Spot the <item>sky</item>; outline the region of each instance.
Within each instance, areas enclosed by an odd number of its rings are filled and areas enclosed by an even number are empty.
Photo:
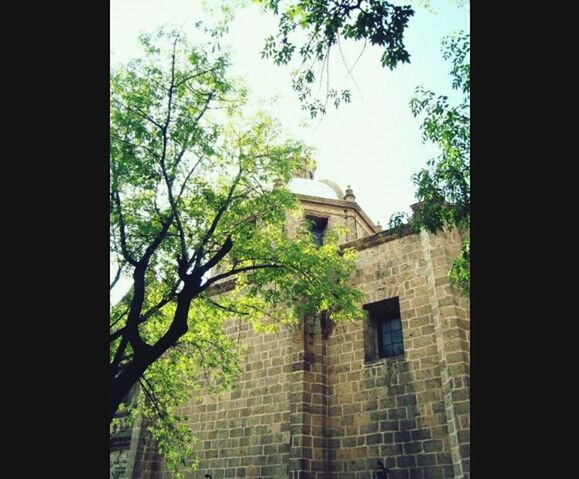
[[[437,155],[437,147],[421,143],[420,120],[411,115],[409,102],[417,85],[422,85],[438,93],[454,98],[449,75],[450,65],[441,58],[440,45],[442,37],[456,30],[469,30],[469,7],[459,7],[454,0],[431,0],[434,13],[414,3],[415,14],[410,20],[405,37],[405,44],[412,63],[400,65],[393,71],[381,67],[379,61],[381,51],[368,45],[352,73],[355,83],[347,73],[339,57],[331,64],[332,86],[351,89],[353,101],[336,109],[330,108],[323,119],[310,120],[306,113],[301,111],[296,95],[291,88],[289,69],[278,67],[260,55],[266,37],[276,32],[277,21],[273,15],[261,12],[254,4],[237,10],[226,43],[230,44],[233,62],[231,73],[244,79],[248,87],[250,101],[263,106],[281,122],[284,132],[303,141],[314,148],[314,158],[317,162],[316,179],[331,179],[344,189],[351,184],[358,203],[371,219],[387,227],[390,216],[397,211],[411,212],[409,206],[416,201],[411,176],[426,165],[428,159]],[[151,32],[163,25],[186,27],[205,17],[200,0],[110,0],[110,33],[111,65],[125,62],[142,54],[136,38],[141,32]],[[342,44],[345,58],[351,66],[362,48],[360,43]]]

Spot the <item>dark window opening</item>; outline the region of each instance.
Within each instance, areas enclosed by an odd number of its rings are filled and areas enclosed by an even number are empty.
[[[319,246],[323,246],[324,237],[327,226],[328,220],[327,218],[313,217],[306,217],[306,219],[309,223],[309,229],[314,243]]]
[[[368,313],[368,319],[366,329],[366,360],[374,360],[386,357],[398,356],[404,353],[402,325],[400,314],[399,299],[397,297],[390,299],[368,304],[363,307]]]
[[[402,340],[401,322],[400,318],[394,318],[390,319],[383,319],[378,322],[379,332],[378,342],[379,350],[379,357],[385,357],[394,356],[402,354],[404,352]]]

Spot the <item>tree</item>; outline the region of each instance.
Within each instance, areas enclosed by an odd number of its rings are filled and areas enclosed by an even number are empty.
[[[111,75],[110,134],[110,202],[111,254],[119,266],[113,285],[121,276],[132,276],[132,288],[122,301],[110,308],[110,339],[111,421],[130,391],[139,385],[138,410],[152,423],[151,431],[167,461],[175,470],[186,456],[192,438],[182,419],[174,414],[175,406],[186,399],[200,374],[212,389],[231,386],[239,371],[235,344],[223,333],[223,321],[240,317],[258,327],[273,329],[328,310],[335,321],[360,317],[361,293],[346,284],[354,268],[352,252],[341,252],[335,241],[316,248],[304,226],[293,239],[284,234],[288,211],[297,208],[296,198],[284,187],[295,169],[310,157],[310,151],[300,142],[283,140],[277,124],[262,112],[246,118],[242,113],[245,97],[243,89],[227,79],[228,57],[210,45],[191,45],[180,33],[161,31],[157,34],[141,36],[145,57],[114,69]],[[231,289],[227,295],[215,295],[210,292],[225,281]]]
[[[412,220],[413,228],[424,229],[435,233],[446,227],[457,227],[465,232],[470,226],[470,36],[464,33],[458,33],[444,38],[442,44],[443,59],[451,61],[452,88],[463,94],[459,104],[451,105],[446,95],[437,95],[421,86],[417,87],[415,96],[409,103],[414,116],[424,116],[421,126],[423,141],[438,144],[441,155],[428,161],[428,167],[413,175],[417,198],[420,203]],[[467,297],[470,292],[470,239],[467,235],[463,241],[461,254],[456,258],[449,274],[451,280]],[[391,218],[391,226],[400,226],[405,216],[399,213]]]
[[[337,45],[341,53],[340,38],[362,40],[383,48],[381,64],[393,69],[400,63],[409,62],[410,56],[404,44],[404,32],[414,11],[410,6],[396,6],[385,0],[290,0],[283,2],[279,0],[253,0],[279,17],[279,32],[274,36],[268,37],[262,55],[273,60],[276,65],[289,64],[296,54],[302,59],[300,69],[294,72],[292,85],[302,106],[313,117],[326,113],[328,100],[333,100],[335,107],[350,100],[350,93],[347,89],[339,93],[327,83],[325,103],[312,98],[311,86],[317,79],[313,68],[319,67],[318,76],[328,75],[330,52]],[[419,87],[410,102],[413,116],[425,116],[421,128],[424,140],[439,144],[442,153],[439,158],[430,160],[427,167],[412,177],[417,189],[416,195],[421,204],[411,223],[417,231],[422,228],[436,233],[446,226],[456,226],[465,231],[470,225],[470,65],[469,61],[470,45],[469,36],[463,33],[446,37],[443,41],[443,58],[452,62],[452,87],[465,95],[457,106],[450,106],[447,97]],[[462,253],[457,257],[450,271],[450,279],[467,296],[470,291],[470,238],[463,239]],[[395,228],[400,228],[408,216],[403,213],[394,213],[389,224]],[[300,45],[294,39],[300,30],[306,33],[306,41]],[[415,1],[427,9],[433,9],[430,0]],[[465,6],[469,0],[452,0],[459,6]]]
[[[381,65],[393,69],[400,63],[410,62],[410,56],[404,44],[404,34],[410,18],[415,12],[410,6],[397,6],[385,0],[292,0],[284,2],[277,0],[253,0],[279,17],[279,32],[267,38],[262,56],[266,58],[272,58],[276,65],[289,64],[296,53],[301,59],[300,68],[293,74],[292,85],[297,94],[303,109],[308,111],[312,117],[326,113],[328,101],[332,101],[337,108],[341,102],[349,102],[351,97],[350,91],[346,89],[339,92],[329,86],[329,81],[326,82],[326,94],[324,102],[317,99],[311,99],[313,86],[317,76],[321,83],[325,72],[328,80],[330,56],[332,49],[337,45],[341,53],[340,41],[350,39],[363,41],[382,48]],[[306,33],[306,40],[302,43],[295,39],[299,31]]]

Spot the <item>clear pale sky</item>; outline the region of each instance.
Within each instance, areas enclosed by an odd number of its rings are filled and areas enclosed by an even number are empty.
[[[418,120],[412,117],[409,106],[415,87],[420,84],[439,93],[453,97],[449,75],[450,65],[441,58],[440,47],[442,37],[456,30],[469,30],[469,7],[458,7],[453,0],[432,0],[433,13],[412,2],[392,2],[400,4],[412,3],[416,13],[410,20],[404,40],[412,63],[398,66],[393,72],[379,65],[380,50],[368,45],[353,72],[357,87],[347,75],[339,57],[331,65],[333,86],[347,88],[352,91],[352,102],[337,109],[329,108],[328,113],[322,120],[311,120],[301,111],[295,94],[290,87],[289,69],[277,67],[270,61],[259,57],[265,37],[276,32],[277,20],[270,14],[264,14],[254,5],[238,10],[227,41],[232,47],[233,74],[244,79],[249,88],[249,101],[262,103],[281,122],[286,132],[315,148],[315,159],[318,165],[315,179],[332,179],[344,188],[351,184],[357,201],[373,221],[387,226],[390,215],[398,211],[409,211],[409,205],[415,202],[412,174],[426,165],[426,161],[437,154],[436,147],[422,143]],[[200,0],[110,0],[111,66],[141,55],[137,40],[138,33],[152,31],[165,24],[187,27],[204,18]],[[342,44],[346,60],[352,65],[362,47],[361,43]],[[309,126],[303,127],[304,120],[308,120]]]

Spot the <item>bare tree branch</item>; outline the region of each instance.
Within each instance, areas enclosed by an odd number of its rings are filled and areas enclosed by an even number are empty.
[[[133,266],[137,266],[138,263],[130,253],[127,246],[126,237],[126,229],[122,209],[120,197],[118,190],[113,192],[113,196],[116,208],[118,213],[119,219],[119,227],[121,247],[121,251],[125,260]]]
[[[228,272],[217,275],[208,279],[205,285],[206,287],[222,279],[236,275],[245,272],[262,269],[273,268],[285,268],[286,266],[278,264],[263,264],[261,265],[249,266],[236,269],[233,269]]]
[[[208,73],[213,72],[221,68],[220,66],[216,66],[207,70],[205,70],[201,72],[197,72],[182,79],[178,82],[175,83],[175,88],[177,88],[184,84],[192,79],[193,79]]]
[[[157,158],[156,152],[151,148],[144,145],[139,145],[132,142],[120,136],[113,133],[109,135],[116,140],[120,141],[131,146],[132,147],[136,149],[142,149],[149,153],[153,158]]]
[[[346,68],[348,74],[352,80],[360,97],[362,97],[362,93],[356,80],[352,73],[353,69],[348,64],[342,49],[340,39],[341,37],[338,33],[337,37],[337,41],[339,49],[344,65]]]
[[[110,326],[110,330],[111,329],[128,313],[129,309],[129,307],[127,307],[124,311],[119,314],[113,321]],[[112,341],[117,338],[111,338],[111,342]]]
[[[242,311],[239,310],[232,307],[224,306],[219,303],[211,298],[207,298],[207,301],[213,305],[225,311],[240,315],[249,315],[249,313]]]
[[[119,266],[117,271],[113,280],[110,284],[110,290],[112,290],[119,280],[121,275],[124,265],[122,262]]]
[[[135,114],[140,117],[146,120],[158,128],[162,130],[163,126],[155,120],[148,115],[137,108],[128,105],[115,98],[114,101],[120,106],[126,109],[130,112]]]
[[[138,323],[139,325],[147,321],[151,316],[157,312],[163,307],[170,302],[175,299],[176,295],[176,291],[181,283],[182,282],[178,281],[174,285],[170,291],[155,305],[146,311],[140,318]],[[125,330],[125,326],[116,331],[110,335],[110,341],[112,342],[123,334]],[[125,311],[125,315],[128,310]]]
[[[239,171],[230,188],[226,199],[222,206],[219,209],[203,239],[192,258],[188,266],[190,266],[194,261],[197,269],[201,270],[201,261],[204,255],[204,249],[210,239],[214,233],[222,216],[229,207],[233,197],[235,190],[241,179],[243,170],[240,164]]]
[[[113,360],[110,365],[111,369],[111,379],[114,379],[117,375],[119,371],[119,366],[123,357],[125,351],[128,344],[128,336],[123,336],[119,345],[115,353]]]
[[[138,380],[141,386],[145,395],[149,401],[153,406],[159,417],[162,420],[166,419],[167,415],[161,410],[155,395],[152,387],[144,375]]]

